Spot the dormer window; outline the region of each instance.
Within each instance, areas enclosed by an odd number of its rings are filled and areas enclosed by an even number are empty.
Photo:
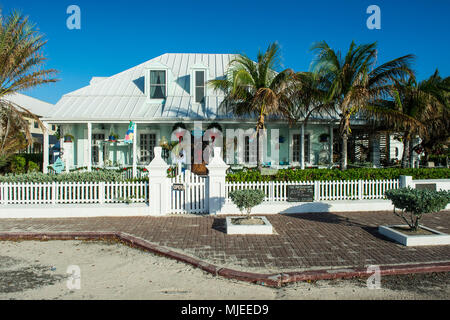
[[[203,103],[205,98],[205,71],[203,70],[196,70],[194,74],[195,76],[195,81],[194,79],[195,87],[195,102],[198,103]]]
[[[167,75],[165,70],[150,70],[150,98],[153,99],[164,99],[166,98],[167,88]]]

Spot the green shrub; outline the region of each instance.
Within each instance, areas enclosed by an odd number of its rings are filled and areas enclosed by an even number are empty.
[[[34,162],[33,161],[29,161],[27,167],[28,168],[27,172],[30,173],[35,172],[39,172],[40,170],[40,166]]]
[[[61,182],[105,182],[138,181],[146,181],[149,179],[147,178],[125,179],[120,171],[114,170],[97,170],[90,172],[74,172],[57,174],[44,174],[40,172],[36,172],[24,174],[12,174],[0,175],[0,183],[21,183],[25,182],[34,183]]]
[[[22,156],[16,155],[15,157],[14,155],[10,161],[10,170],[12,173],[21,174],[26,172],[26,159]]]
[[[265,193],[261,190],[247,189],[242,190],[235,190],[229,193],[229,195],[232,201],[239,209],[244,214],[244,208],[247,212],[247,215],[250,216],[252,208],[262,203],[265,197]]]
[[[450,202],[450,191],[446,191],[420,190],[408,188],[401,188],[403,189],[390,190],[386,191],[385,196],[394,203],[394,207],[402,210],[402,214],[397,214],[394,208],[394,214],[402,218],[409,226],[413,230],[418,230],[419,226],[419,222],[423,215],[424,214],[438,212],[446,208],[447,204]],[[409,215],[409,220],[405,215],[405,214]]]
[[[411,176],[415,179],[450,179],[450,169],[446,168],[424,168],[414,169],[390,168],[384,169],[366,168],[350,169],[343,171],[336,169],[308,169],[302,170],[295,167],[290,169],[279,169],[276,175],[263,175],[256,169],[246,169],[234,171],[227,175],[227,181],[232,182],[246,182],[269,181],[311,181],[356,180],[380,180],[397,179],[402,175]]]

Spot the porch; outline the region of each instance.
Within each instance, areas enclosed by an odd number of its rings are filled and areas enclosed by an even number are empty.
[[[135,122],[133,139],[129,143],[124,140],[129,125],[129,121],[114,121],[116,122],[52,123],[60,126],[60,144],[62,148],[61,158],[64,164],[64,170],[68,171],[77,169],[91,171],[96,168],[129,170],[132,177],[138,177],[154,157],[153,148],[176,140],[180,146],[171,150],[163,150],[163,158],[170,166],[182,162],[183,167],[199,174],[206,174],[205,168],[214,146],[224,147],[223,159],[234,169],[246,167],[256,167],[256,143],[254,123],[221,122],[210,128],[213,123],[191,122],[183,123],[185,129],[180,127],[174,131],[175,123],[168,123]],[[295,167],[303,169],[309,167],[332,168],[334,164],[333,152],[336,144],[336,129],[334,124],[314,123],[307,126],[289,127],[283,122],[274,122],[267,126],[267,133],[261,142],[260,155],[264,166],[277,169]],[[44,158],[43,173],[49,172],[49,140],[48,134],[44,134]],[[185,153],[185,159],[177,159],[177,155]]]

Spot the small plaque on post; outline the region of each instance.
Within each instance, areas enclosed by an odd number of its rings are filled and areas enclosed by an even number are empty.
[[[173,184],[173,190],[176,191],[184,191],[185,189],[184,184]]]
[[[292,186],[287,186],[287,201],[290,202],[314,202],[314,185],[290,185]]]

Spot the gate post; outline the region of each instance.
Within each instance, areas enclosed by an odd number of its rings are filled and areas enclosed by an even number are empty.
[[[162,148],[160,147],[154,147],[154,153],[155,157],[147,167],[149,174],[148,173],[149,183],[149,211],[150,215],[165,215],[169,212],[170,208],[168,207],[170,204],[170,181],[167,175],[168,164],[161,158]]]
[[[214,147],[214,157],[212,158],[207,166],[209,173],[208,184],[209,184],[208,188],[209,192],[208,198],[209,202],[209,213],[215,215],[220,214],[223,207],[225,203],[225,184],[226,172],[229,167],[223,160],[221,154],[222,148],[218,147]]]

